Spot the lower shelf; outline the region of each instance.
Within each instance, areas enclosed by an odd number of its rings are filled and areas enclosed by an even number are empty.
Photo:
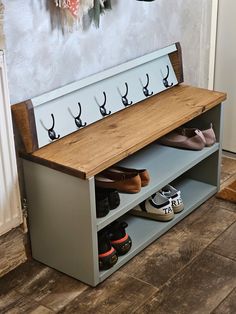
[[[128,223],[127,233],[129,234],[131,238],[133,243],[132,248],[127,254],[119,258],[117,264],[110,269],[105,271],[100,272],[99,280],[100,282],[104,280],[123,265],[127,262],[148,245],[162,235],[177,223],[189,214],[206,200],[217,192],[217,187],[205,183],[190,179],[184,179],[175,185],[181,192],[185,207],[181,213],[175,215],[174,219],[168,222],[160,222],[156,221],[129,215],[124,216],[124,220]]]

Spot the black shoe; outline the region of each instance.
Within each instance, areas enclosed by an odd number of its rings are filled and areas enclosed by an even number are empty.
[[[109,213],[110,207],[108,197],[105,193],[101,192],[97,189],[95,190],[96,202],[96,214],[97,218],[100,218],[105,216]]]
[[[125,228],[127,228],[128,224],[125,222],[119,222],[118,220],[114,222],[107,227],[108,234],[112,245],[115,249],[116,250],[118,255],[123,255],[127,253],[131,248],[132,244],[132,241],[129,235],[126,233]]]
[[[119,194],[117,190],[109,189],[107,189],[96,187],[95,191],[96,197],[96,209],[97,217],[100,218],[105,216],[108,214],[109,210],[112,210],[116,208],[120,205],[120,199]]]
[[[102,230],[98,232],[98,243],[99,263],[99,270],[106,270],[110,268],[115,265],[118,259],[117,253],[115,249],[112,246],[108,236],[107,232],[103,230]]]
[[[120,199],[119,194],[117,190],[108,190],[108,198],[110,209],[112,210],[116,208],[120,205]]]

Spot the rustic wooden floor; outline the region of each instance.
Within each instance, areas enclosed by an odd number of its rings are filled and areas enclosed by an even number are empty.
[[[132,260],[107,280],[96,288],[91,288],[82,283],[45,266],[35,261],[28,261],[0,279],[0,313],[32,313],[36,314],[63,313],[150,313],[183,313],[190,314],[197,313],[201,314],[208,313],[217,314],[236,313],[236,204],[218,200],[213,197]],[[222,171],[222,185],[236,176],[236,160],[224,157]]]

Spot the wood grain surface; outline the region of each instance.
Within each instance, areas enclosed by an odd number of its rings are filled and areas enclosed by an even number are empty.
[[[31,100],[27,100],[27,101],[11,106],[13,119],[19,131],[22,138],[23,143],[27,152],[29,153],[34,151],[38,149],[38,143],[37,134],[36,130],[34,113],[33,106]]]
[[[179,42],[176,43],[177,51],[174,52],[169,54],[169,57],[172,65],[175,72],[175,73],[178,83],[180,83],[184,82],[183,68],[182,59],[182,50]]]
[[[161,93],[97,122],[79,131],[71,134],[30,154],[21,154],[22,157],[81,178],[86,179],[95,175],[103,170],[135,152],[188,121],[219,104],[226,99],[226,94],[183,85],[179,85]]]

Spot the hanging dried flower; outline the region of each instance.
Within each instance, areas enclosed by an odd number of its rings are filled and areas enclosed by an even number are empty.
[[[78,12],[80,0],[55,0],[56,6],[60,6],[59,7],[64,9],[68,9],[73,16],[77,16],[78,14]]]
[[[99,25],[100,14],[101,14],[107,9],[111,9],[111,7],[110,0],[53,0],[58,7],[62,9],[61,15],[62,17],[62,21],[63,29],[66,24],[71,29],[78,25],[82,26],[83,16],[88,14],[89,12],[89,15],[92,21],[94,21],[95,26],[98,27]]]

